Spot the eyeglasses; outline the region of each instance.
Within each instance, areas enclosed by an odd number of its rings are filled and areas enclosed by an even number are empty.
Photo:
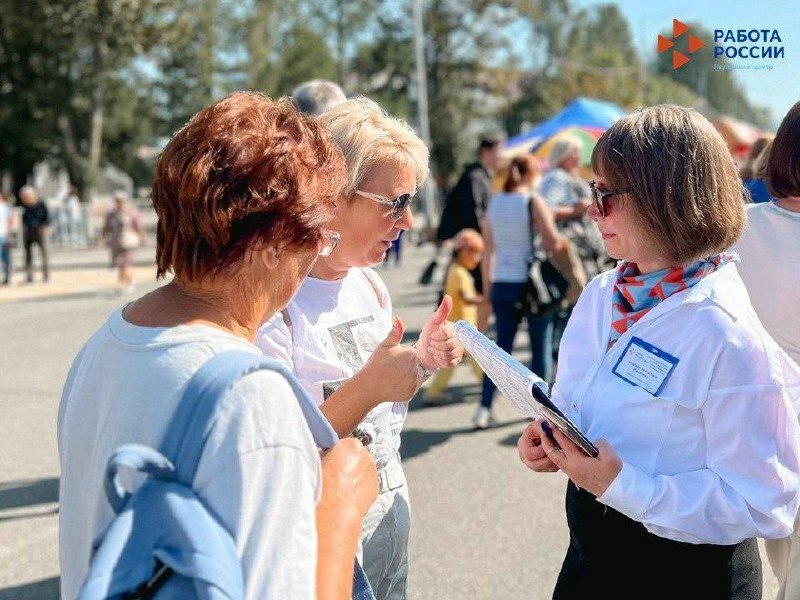
[[[329,256],[339,244],[341,237],[339,233],[334,231],[323,230],[323,234],[324,244],[319,252],[319,256]]]
[[[405,211],[414,199],[414,193],[408,193],[402,194],[393,199],[390,199],[384,196],[367,192],[360,190],[356,190],[355,193],[363,196],[375,201],[392,207],[391,215],[394,220],[400,219],[403,215]]]
[[[623,188],[616,190],[604,190],[598,187],[595,181],[593,180],[589,182],[589,185],[594,204],[601,216],[605,217],[608,213],[606,202],[606,199],[612,196],[625,194],[631,192],[631,188]]]

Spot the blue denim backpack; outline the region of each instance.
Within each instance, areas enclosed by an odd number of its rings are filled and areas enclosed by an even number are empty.
[[[168,427],[160,451],[138,444],[123,445],[109,458],[104,485],[106,496],[116,516],[96,542],[87,576],[78,595],[79,600],[167,599],[238,600],[244,598],[243,576],[233,537],[193,492],[192,483],[206,441],[216,420],[221,402],[234,383],[250,372],[266,369],[280,373],[291,384],[318,448],[328,449],[338,441],[337,435],[320,411],[286,367],[262,356],[242,351],[228,351],[210,358],[190,380]],[[355,562],[353,600],[374,600],[374,595],[360,565]],[[147,475],[146,481],[132,494],[124,488],[119,476],[121,467]]]

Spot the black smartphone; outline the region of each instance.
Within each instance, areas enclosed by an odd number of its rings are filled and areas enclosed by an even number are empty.
[[[551,424],[572,441],[581,448],[584,453],[593,458],[599,454],[598,450],[584,435],[552,402],[545,392],[541,390],[538,386],[532,385],[531,393],[541,407],[542,416],[548,420]],[[550,440],[557,445],[555,440],[552,435],[549,435]]]

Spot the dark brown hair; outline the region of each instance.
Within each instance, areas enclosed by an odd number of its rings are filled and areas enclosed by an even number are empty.
[[[631,188],[631,193],[621,197],[626,206],[631,206],[662,256],[681,264],[709,256],[733,245],[744,229],[746,218],[743,187],[735,164],[723,139],[707,119],[694,110],[671,105],[659,105],[642,109],[618,120],[601,137],[593,151],[591,164],[594,172],[605,179],[610,189]]]
[[[770,135],[762,135],[754,142],[746,161],[740,171],[740,175],[743,181],[763,178],[763,169],[759,170],[759,166],[764,164],[763,157],[763,153],[768,147],[774,136]]]
[[[158,159],[151,199],[158,216],[156,257],[159,277],[171,270],[178,276],[196,279],[238,264],[249,249],[263,242],[291,248],[310,248],[320,243],[323,228],[333,217],[336,201],[346,180],[344,161],[340,151],[316,119],[302,115],[288,99],[275,102],[260,93],[237,92],[198,112],[171,140]]]
[[[790,197],[800,197],[800,101],[788,111],[781,124],[772,143],[767,160],[765,176],[768,190],[772,197],[778,199]]]
[[[504,184],[503,190],[506,192],[512,192],[527,178],[531,175],[539,172],[539,167],[537,159],[533,156],[529,154],[527,155],[519,156],[512,159],[509,168],[508,175]]]

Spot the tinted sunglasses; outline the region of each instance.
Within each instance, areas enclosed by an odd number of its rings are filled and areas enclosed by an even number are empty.
[[[363,196],[375,201],[392,207],[391,211],[391,215],[394,220],[400,219],[415,197],[413,193],[408,193],[402,194],[393,199],[390,199],[384,196],[367,192],[360,190],[356,190],[355,193]]]
[[[616,190],[606,190],[599,188],[594,180],[588,182],[594,204],[601,216],[605,217],[608,213],[606,199],[612,196],[625,194],[631,192],[631,188],[623,188]]]

